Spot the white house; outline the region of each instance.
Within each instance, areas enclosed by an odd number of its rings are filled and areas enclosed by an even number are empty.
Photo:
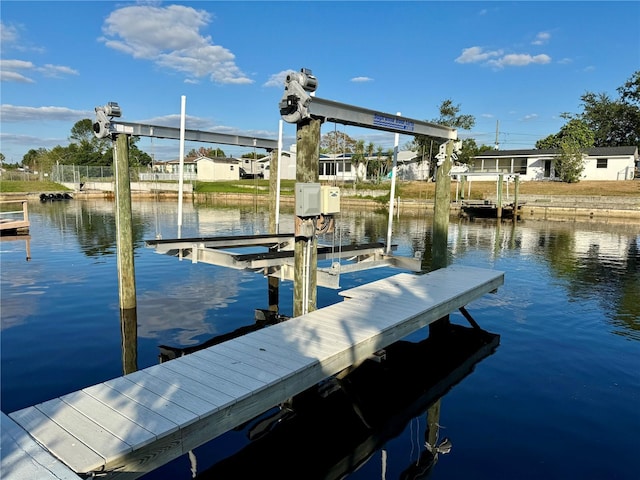
[[[238,160],[233,158],[215,157],[217,158],[200,157],[195,160],[197,168],[197,181],[204,181],[239,180],[239,171]]]
[[[349,182],[367,180],[366,163],[354,161],[352,152],[343,154],[320,154],[319,159],[319,181],[331,181],[335,180]],[[429,178],[429,161],[424,161],[413,151],[399,151],[398,156],[398,178],[402,180],[423,180]],[[282,151],[280,161],[280,175],[282,179],[296,179],[296,147],[294,143],[288,151]],[[269,178],[269,169],[270,157],[265,157],[257,162],[265,162],[265,178]],[[369,160],[375,160],[378,156],[371,156]]]
[[[488,151],[476,156],[470,173],[480,173],[489,174],[493,173],[512,174],[519,174],[521,180],[552,180],[557,179],[552,161],[560,154],[558,149],[532,149],[530,150],[496,150]],[[620,147],[594,147],[586,150],[583,154],[584,169],[581,176],[582,180],[620,180],[633,179],[635,170],[638,164],[638,148],[634,146],[622,146]]]

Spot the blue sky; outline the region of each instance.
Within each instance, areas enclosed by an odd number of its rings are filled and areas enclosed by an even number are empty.
[[[21,1],[3,0],[0,7],[1,36],[0,149],[8,162],[20,162],[27,150],[66,145],[73,124],[84,118],[94,118],[94,108],[114,100],[122,107],[122,120],[179,127],[182,95],[186,97],[187,128],[276,139],[280,117],[278,107],[286,72],[308,67],[318,79],[318,97],[421,120],[436,119],[441,102],[448,98],[477,120],[472,131],[459,131],[460,137],[473,136],[479,144],[494,145],[497,126],[500,149],[532,148],[537,140],[558,131],[565,122],[559,114],[581,112],[580,96],[587,91],[618,96],[616,91],[640,66],[640,2],[431,2],[423,1],[217,2]],[[324,123],[322,135],[335,129],[385,148],[393,147],[394,134]],[[142,139],[139,146],[160,161],[179,157],[178,141]],[[295,125],[284,124],[284,148],[295,142]],[[252,149],[219,145],[229,156],[248,152]],[[202,145],[186,144],[187,151]],[[411,138],[401,136],[401,147]]]

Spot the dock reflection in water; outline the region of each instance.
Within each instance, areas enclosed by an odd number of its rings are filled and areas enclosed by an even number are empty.
[[[436,464],[439,454],[449,453],[455,443],[455,432],[447,432],[451,439],[439,437],[439,413],[443,395],[472,372],[476,364],[496,351],[500,336],[480,329],[451,325],[450,330],[418,342],[401,341],[387,347],[382,357],[368,360],[346,375],[333,377],[293,398],[290,403],[271,410],[244,426],[243,431],[248,440],[246,446],[197,475],[199,479],[275,478],[282,479],[339,479],[360,468],[382,449],[383,460],[386,455],[385,444],[402,433],[415,418],[426,414],[427,428],[417,447],[420,452],[416,459],[407,464],[399,479],[425,478]],[[196,473],[198,462],[207,464],[206,454],[189,452],[191,470]],[[383,479],[386,464],[380,466]]]

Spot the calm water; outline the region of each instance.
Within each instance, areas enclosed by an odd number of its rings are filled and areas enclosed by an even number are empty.
[[[439,400],[440,439],[448,437],[453,445],[449,454],[441,454],[429,478],[450,479],[567,479],[636,479],[640,463],[640,224],[525,221],[514,229],[508,224],[451,222],[449,237],[452,263],[504,270],[506,284],[494,295],[487,295],[467,308],[484,329],[501,335],[499,347]],[[50,204],[30,203],[31,230],[30,261],[26,262],[26,241],[1,242],[1,409],[10,412],[121,375],[123,366],[117,287],[113,203],[101,200],[75,200]],[[196,264],[161,255],[144,246],[144,239],[177,237],[175,203],[147,201],[133,204],[138,315],[138,368],[158,363],[159,345],[190,346],[253,322],[254,309],[267,307],[266,279],[258,274]],[[416,465],[424,453],[428,414],[420,410],[394,426],[377,429],[372,441],[352,445],[341,466],[326,464],[347,431],[368,430],[353,420],[353,410],[336,408],[328,416],[352,419],[293,430],[289,441],[300,450],[294,458],[283,436],[264,439],[258,448],[248,445],[246,429],[232,432],[144,477],[152,479],[189,479],[194,461],[202,478],[245,478],[233,468],[221,468],[236,457],[239,464],[267,464],[267,457],[283,466],[297,460],[295,478],[333,478],[338,471],[356,469],[348,479],[418,478]],[[267,233],[267,214],[254,205],[223,208],[185,205],[182,237]],[[339,218],[339,235],[326,237],[323,242],[385,241],[387,214],[347,211]],[[416,215],[399,217],[393,232],[398,254],[410,256],[429,248],[431,217]],[[348,288],[398,272],[390,268],[342,275],[341,288]],[[438,358],[425,357],[402,370],[418,384],[429,371],[438,367]],[[281,312],[291,314],[293,296],[290,282],[281,286]],[[337,290],[318,289],[319,307],[339,301]],[[368,386],[372,397],[399,396],[394,390],[375,393],[376,382]],[[292,231],[292,214],[284,212],[280,231]],[[429,332],[421,331],[407,339],[415,342],[424,339]],[[458,312],[451,317],[455,323],[467,324]],[[312,407],[320,415],[325,406]]]

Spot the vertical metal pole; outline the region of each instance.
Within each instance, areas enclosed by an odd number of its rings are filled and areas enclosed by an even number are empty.
[[[276,162],[276,193],[275,216],[275,229],[274,233],[279,234],[279,226],[280,214],[279,210],[280,206],[280,196],[281,174],[281,163],[283,143],[282,141],[283,131],[283,120],[279,120],[278,146]],[[270,170],[270,178],[273,177],[273,170]]]
[[[181,234],[183,211],[182,202],[183,204],[184,163],[184,146],[185,138],[186,96],[181,96],[181,114],[180,131],[179,176],[178,206],[178,238],[181,238]]]
[[[271,157],[269,175],[269,230],[271,234],[277,234],[279,228],[278,224],[279,220],[279,202],[280,170],[279,162],[280,152],[280,147],[277,152],[271,152]],[[277,313],[279,310],[279,278],[274,276],[268,276],[268,309]],[[280,122],[280,131],[279,138],[281,138],[282,119]],[[282,141],[279,140],[279,147]]]
[[[519,175],[516,175],[514,179],[514,192],[513,213],[513,222],[515,223],[517,222],[518,212],[519,190]]]
[[[501,173],[498,177],[497,194],[497,218],[500,219],[502,218],[502,205],[503,201],[502,197],[503,189],[503,176]]]
[[[128,135],[121,134],[117,136],[114,149],[116,224],[117,267],[119,284],[119,295],[123,360],[123,370],[125,374],[137,370],[137,329],[136,296],[132,220],[131,197],[128,152]]]
[[[300,316],[306,311],[312,311],[316,309],[317,286],[317,239],[315,235],[309,237],[298,235],[302,217],[295,217],[296,228],[294,259],[294,293],[293,316]],[[297,124],[296,171],[296,181],[303,183],[317,183],[319,176],[319,149],[321,120],[311,119]]]
[[[399,134],[396,132],[394,140],[394,147],[392,168],[391,177],[391,186],[389,202],[389,210],[388,223],[386,253],[389,254],[391,253],[391,243],[392,231],[393,215],[395,196],[395,188],[397,173],[397,162],[399,139]],[[402,115],[399,111],[396,115]]]

